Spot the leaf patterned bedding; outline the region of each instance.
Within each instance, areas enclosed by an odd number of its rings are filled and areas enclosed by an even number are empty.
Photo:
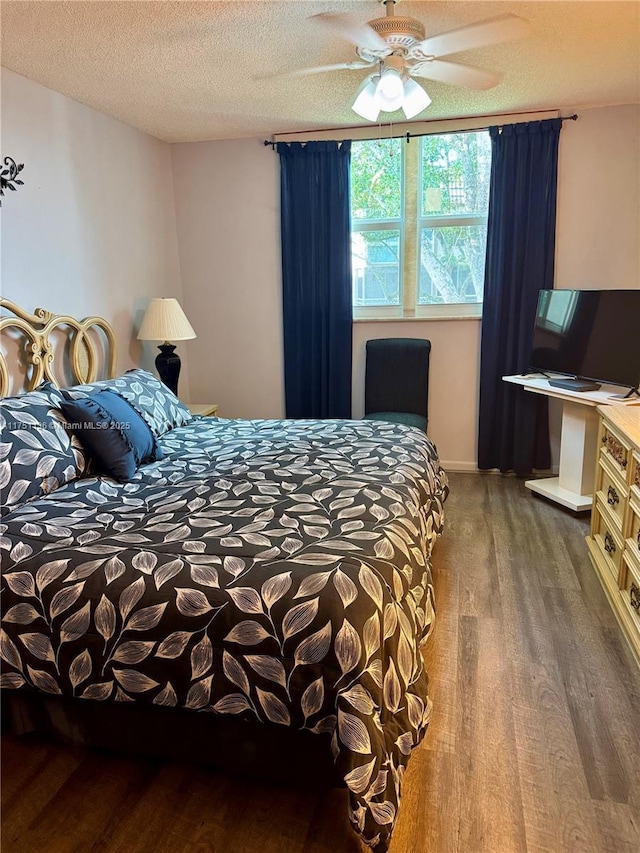
[[[139,469],[134,479],[122,486],[107,478],[78,479],[5,515],[1,526],[3,687],[67,695],[87,700],[146,703],[223,714],[246,715],[265,723],[330,733],[333,756],[350,793],[350,818],[357,833],[375,850],[387,849],[396,818],[403,773],[411,751],[421,740],[432,712],[419,646],[427,636],[434,617],[430,556],[433,543],[442,529],[447,483],[432,443],[416,429],[374,421],[230,421],[202,418],[166,433],[160,440],[165,459]]]

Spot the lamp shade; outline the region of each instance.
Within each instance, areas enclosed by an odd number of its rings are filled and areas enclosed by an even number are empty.
[[[137,338],[141,340],[173,341],[190,339],[194,339],[196,335],[182,308],[175,298],[151,298],[145,314]]]

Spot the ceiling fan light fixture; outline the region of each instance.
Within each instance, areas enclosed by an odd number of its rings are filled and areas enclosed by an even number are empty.
[[[400,108],[403,102],[404,96],[404,86],[402,78],[399,72],[393,68],[386,68],[382,73],[376,86],[375,97],[378,104],[383,111],[394,111]]]
[[[499,84],[502,75],[469,65],[443,58],[524,37],[532,31],[530,25],[519,17],[509,14],[465,25],[456,29],[426,37],[425,26],[412,16],[395,16],[393,7],[400,0],[379,0],[386,8],[386,16],[374,19],[362,24],[349,14],[325,12],[312,16],[314,20],[324,23],[356,46],[357,61],[302,69],[287,74],[296,76],[336,70],[378,67],[379,71],[369,75],[361,84],[352,108],[358,115],[370,122],[379,121],[380,112],[395,112],[401,109],[408,121],[431,105],[431,99],[422,87],[412,80],[412,76],[482,91]]]
[[[376,98],[376,90],[377,74],[365,79],[359,89],[355,100],[352,106],[352,110],[362,117],[369,121],[376,122],[381,108]]]
[[[404,98],[402,104],[402,109],[407,119],[411,119],[428,107],[432,101],[425,89],[413,79],[408,79],[404,85]]]
[[[401,74],[394,68],[385,68],[382,72],[376,88],[376,94],[381,97],[391,100],[397,99],[403,92],[403,84]]]

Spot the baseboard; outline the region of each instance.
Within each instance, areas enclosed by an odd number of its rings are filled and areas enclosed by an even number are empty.
[[[478,471],[477,462],[451,461],[441,460],[441,466],[446,471],[465,473],[500,473],[497,468],[490,471]],[[552,472],[533,476],[547,477],[552,476],[558,476],[558,471],[557,466],[554,466],[551,471]]]
[[[453,471],[465,473],[479,473],[476,462],[446,461],[441,459],[441,466],[446,471]]]

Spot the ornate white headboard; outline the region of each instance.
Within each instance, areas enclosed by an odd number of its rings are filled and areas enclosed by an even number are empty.
[[[91,316],[81,320],[62,314],[58,315],[39,307],[32,314],[9,300],[0,297],[0,336],[2,343],[0,350],[0,396],[7,396],[12,380],[18,375],[20,388],[15,390],[31,390],[46,379],[60,386],[60,377],[65,376],[65,384],[80,384],[94,381],[99,378],[111,378],[115,376],[117,356],[115,337],[111,325],[104,319],[97,316]],[[7,346],[10,338],[18,349],[18,360],[17,369],[7,363]],[[52,334],[61,330],[64,340],[63,345],[53,339]],[[103,376],[97,376],[101,367]]]

